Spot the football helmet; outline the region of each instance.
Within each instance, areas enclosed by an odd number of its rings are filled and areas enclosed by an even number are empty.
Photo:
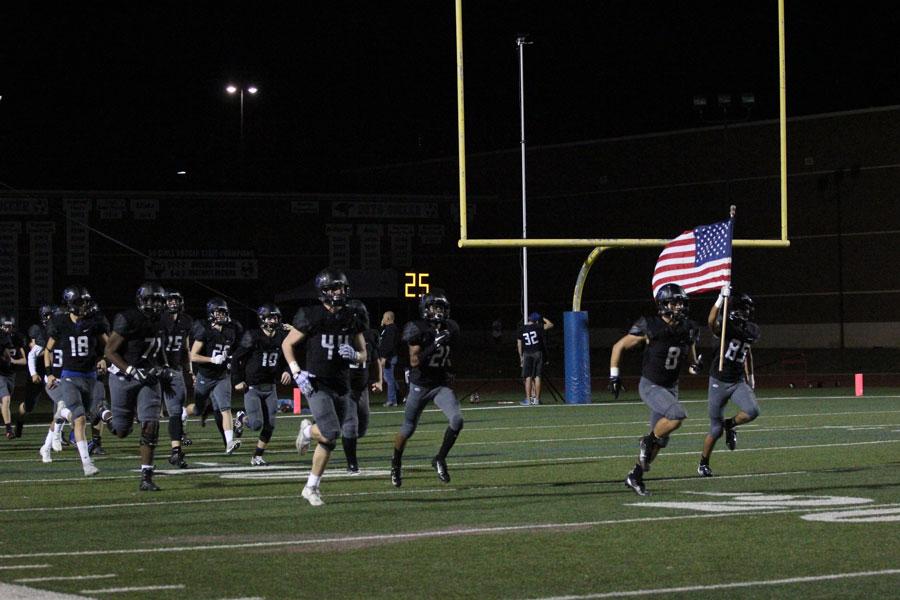
[[[11,315],[2,315],[0,318],[0,328],[4,333],[8,333],[12,332],[15,328],[15,318]]]
[[[58,314],[58,307],[53,305],[45,304],[40,306],[39,311],[39,318],[42,325],[46,325],[55,314]]]
[[[753,319],[755,308],[754,302],[748,294],[744,293],[737,294],[733,293],[729,305],[729,319],[737,321],[749,321]]]
[[[209,300],[206,305],[207,316],[210,323],[221,325],[230,322],[230,315],[227,303],[221,298],[216,297]]]
[[[319,273],[315,279],[315,286],[319,294],[319,299],[322,303],[330,305],[334,307],[341,307],[345,305],[350,291],[349,281],[346,275],[342,271],[328,268]]]
[[[87,314],[92,297],[88,290],[84,286],[76,285],[71,285],[64,289],[62,295],[62,303],[70,313],[78,317],[82,317]]]
[[[450,303],[444,291],[439,288],[432,288],[431,291],[425,294],[420,298],[419,309],[421,318],[433,323],[440,323],[445,321],[449,318],[450,312]]]
[[[91,300],[88,304],[85,312],[85,316],[89,316],[88,317],[96,315],[100,313],[100,309],[99,305],[96,300]]]
[[[670,283],[662,286],[658,291],[655,297],[659,315],[663,317],[668,317],[672,319],[679,320],[687,317],[689,313],[688,302],[688,296],[684,289],[679,285]]]
[[[139,310],[146,315],[159,315],[166,306],[166,293],[163,287],[158,284],[146,282],[142,284],[138,289],[136,293],[136,305]]]
[[[267,303],[260,306],[256,311],[259,321],[260,327],[265,331],[270,332],[278,328],[281,323],[282,318],[282,314],[279,308],[275,304]]]
[[[355,299],[347,301],[347,308],[351,310],[364,329],[370,329],[370,320],[368,311],[365,305],[362,301]]]
[[[167,290],[166,299],[166,303],[167,311],[171,314],[177,314],[183,311],[184,307],[184,299],[182,295],[178,290]]]

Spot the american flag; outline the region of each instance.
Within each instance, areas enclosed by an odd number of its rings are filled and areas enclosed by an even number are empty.
[[[699,226],[692,230],[686,231],[668,243],[660,255],[656,264],[652,280],[652,289],[654,297],[663,284],[673,283],[681,285],[688,294],[719,288],[731,281],[733,218],[729,220],[708,225]]]

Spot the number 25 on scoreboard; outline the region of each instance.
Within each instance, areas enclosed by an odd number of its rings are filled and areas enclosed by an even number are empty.
[[[427,281],[430,273],[405,272],[406,281],[404,285],[404,297],[409,298],[416,298],[422,295],[429,293],[430,289],[430,285]]]

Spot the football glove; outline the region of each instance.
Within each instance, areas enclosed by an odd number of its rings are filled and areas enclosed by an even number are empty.
[[[127,377],[137,381],[144,385],[155,385],[158,381],[157,375],[153,369],[137,368],[130,366],[125,371]]]
[[[341,344],[338,351],[339,355],[345,360],[349,362],[354,363],[358,362],[359,354],[355,348],[348,344]]]
[[[690,363],[688,370],[691,375],[698,375],[703,371],[704,367],[703,359],[702,355],[698,355],[696,362]]]
[[[293,379],[297,386],[304,395],[309,396],[314,390],[311,380],[311,376],[309,372],[302,370],[293,375]]]
[[[614,397],[614,399],[618,399],[620,392],[626,390],[619,376],[611,376],[609,382],[608,386],[608,390]]]
[[[217,354],[210,357],[210,362],[216,365],[220,365],[226,362],[227,358],[224,354]]]
[[[440,332],[435,336],[434,343],[434,347],[440,347],[448,341],[450,337],[450,332],[445,330]]]

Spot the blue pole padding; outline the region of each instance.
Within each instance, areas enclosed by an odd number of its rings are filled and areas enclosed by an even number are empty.
[[[587,311],[564,312],[565,373],[565,402],[569,404],[588,404],[591,400],[590,365],[588,315]]]

